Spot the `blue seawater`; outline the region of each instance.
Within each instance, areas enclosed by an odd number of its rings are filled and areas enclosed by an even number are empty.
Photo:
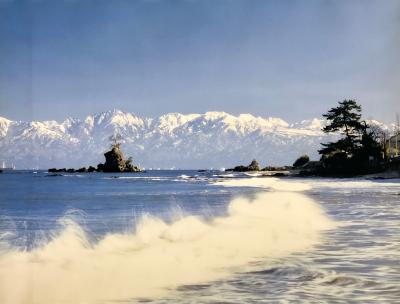
[[[44,171],[13,171],[0,174],[0,303],[132,303],[144,302],[159,303],[400,303],[400,180],[266,178],[220,172],[172,171],[150,171],[138,174],[50,174]],[[324,226],[325,220],[334,223],[331,228],[318,231],[318,241],[302,242],[297,248],[294,244],[303,238],[308,241],[313,231],[310,227],[320,222]],[[248,234],[253,223],[266,230],[259,235]],[[198,265],[188,265],[188,254],[199,261]],[[237,245],[229,232],[232,227],[237,235]],[[141,230],[144,217],[153,219]],[[62,235],[73,222],[73,233]],[[49,284],[55,279],[54,286],[43,287],[42,282]],[[263,200],[268,200],[269,209],[263,207]],[[165,276],[171,282],[170,286],[161,279]],[[173,265],[172,270],[165,265],[164,260]],[[237,255],[246,256],[236,263]],[[285,239],[291,232],[296,237]],[[285,241],[280,243],[281,231]],[[276,248],[271,240],[277,239]],[[169,273],[176,271],[178,278]],[[285,222],[285,209],[289,217]]]
[[[227,205],[234,196],[244,192],[240,189],[235,189],[228,190],[223,187],[210,186],[210,182],[222,176],[218,171],[202,173],[186,170],[159,170],[140,173],[117,173],[50,174],[45,171],[9,171],[0,175],[0,233],[9,232],[8,240],[16,247],[29,250],[49,239],[63,226],[63,219],[71,219],[85,229],[91,237],[99,239],[108,233],[126,232],[134,230],[138,219],[145,214],[157,216],[169,222],[189,214],[209,218],[225,214]],[[255,193],[256,189],[246,189],[244,193]]]

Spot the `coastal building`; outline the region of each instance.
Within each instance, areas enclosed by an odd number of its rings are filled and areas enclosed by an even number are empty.
[[[392,136],[387,140],[386,147],[387,147],[386,152],[388,157],[391,158],[395,158],[400,157],[400,132],[397,132],[396,134]]]

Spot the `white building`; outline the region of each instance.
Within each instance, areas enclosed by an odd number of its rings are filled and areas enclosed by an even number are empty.
[[[387,153],[389,157],[396,157],[400,156],[400,132],[397,133],[397,134],[390,137],[387,141]]]

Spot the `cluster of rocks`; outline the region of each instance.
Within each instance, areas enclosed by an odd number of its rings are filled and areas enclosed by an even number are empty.
[[[310,159],[308,155],[303,155],[301,156],[297,159],[296,160],[293,164],[294,169],[295,168],[298,168],[303,166],[309,162],[310,162]]]
[[[263,171],[286,171],[292,169],[292,167],[290,166],[267,166],[260,170]]]
[[[269,166],[262,168],[260,168],[258,161],[254,159],[248,166],[240,165],[230,169],[225,170],[227,171],[236,172],[240,172],[259,171],[286,171],[292,168],[292,167],[287,166],[281,167],[277,167]]]
[[[70,169],[62,168],[59,169],[55,168],[48,169],[48,172],[53,173],[85,173],[98,172],[98,171],[95,167],[91,166],[87,167],[89,168],[83,167],[78,169],[68,168]]]
[[[259,164],[257,160],[253,159],[253,161],[248,166],[240,165],[230,169],[225,170],[227,171],[240,172],[257,171],[261,171],[260,170]]]
[[[70,173],[103,172],[140,172],[142,171],[139,167],[132,164],[132,158],[125,159],[119,144],[115,144],[110,151],[106,152],[104,155],[106,159],[105,164],[101,163],[97,165],[97,168],[90,166],[88,168],[84,167],[77,169],[68,169],[64,168],[60,169],[52,168],[48,170],[48,172],[55,173]]]

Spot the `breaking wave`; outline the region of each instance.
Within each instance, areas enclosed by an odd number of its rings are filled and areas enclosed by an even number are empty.
[[[347,190],[356,191],[393,191],[398,192],[400,185],[399,183],[400,179],[380,180],[358,179],[327,179],[329,178],[321,179],[303,179],[289,178],[285,180],[273,177],[252,177],[250,178],[246,178],[228,179],[214,182],[215,185],[230,187],[255,187],[278,191],[299,192],[317,189],[321,189],[333,191],[343,192]]]
[[[273,190],[281,191],[294,192],[298,192],[310,190],[312,186],[304,182],[284,181],[281,179],[270,177],[253,177],[251,178],[232,179],[228,180],[218,181],[214,183],[215,185],[231,187],[254,187],[265,188]]]
[[[297,192],[273,192],[256,195],[254,199],[240,198],[235,199],[228,205],[228,215],[207,221],[194,216],[187,216],[169,224],[158,218],[144,215],[136,227],[136,232],[121,234],[110,234],[94,244],[81,227],[73,222],[69,222],[61,233],[50,242],[30,251],[19,251],[15,249],[4,249],[0,256],[0,303],[6,304],[27,303],[103,303],[161,296],[182,285],[195,284],[224,278],[237,271],[243,271],[250,262],[282,257],[297,252],[308,250],[321,241],[321,232],[336,226],[313,200]]]

